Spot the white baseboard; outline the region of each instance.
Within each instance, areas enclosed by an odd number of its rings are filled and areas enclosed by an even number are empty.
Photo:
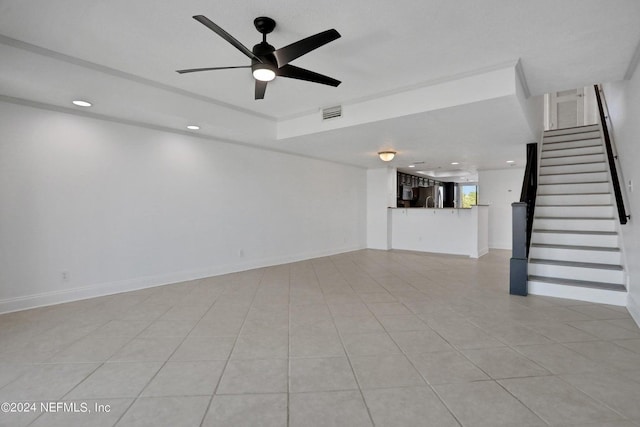
[[[631,293],[629,293],[628,297],[628,301],[627,308],[631,316],[639,327],[640,327],[640,302],[635,299]]]
[[[512,250],[512,247],[511,243],[490,243],[489,246],[490,249],[507,250]]]
[[[628,293],[624,292],[598,289],[582,287],[561,285],[543,282],[528,281],[528,293],[534,295],[549,296],[553,297],[598,303],[620,306],[627,306],[628,298]]]
[[[248,261],[232,265],[214,266],[209,268],[189,271],[174,272],[155,276],[149,276],[68,289],[63,289],[47,292],[4,299],[0,300],[0,314],[97,297],[132,291],[226,274],[277,265],[301,261],[364,249],[364,245],[358,246],[338,248],[330,250],[311,252],[302,254],[272,257]]]
[[[473,258],[479,258],[485,255],[489,252],[489,248],[487,247],[486,247],[478,250],[477,256],[470,256]]]

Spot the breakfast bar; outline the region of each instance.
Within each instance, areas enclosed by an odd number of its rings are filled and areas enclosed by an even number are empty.
[[[459,255],[466,255],[472,258],[478,258],[488,252],[488,206],[481,205],[468,208],[388,208],[390,241],[392,249],[396,249]]]

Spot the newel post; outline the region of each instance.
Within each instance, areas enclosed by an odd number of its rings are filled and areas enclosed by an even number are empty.
[[[512,256],[510,260],[510,294],[524,296],[528,295],[527,284],[528,273],[527,268],[527,203],[523,202],[516,202],[512,204]]]

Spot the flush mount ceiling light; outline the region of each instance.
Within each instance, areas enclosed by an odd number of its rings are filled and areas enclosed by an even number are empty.
[[[200,128],[199,126],[195,125],[189,125],[188,124],[187,129],[192,130],[199,130]]]
[[[378,152],[378,154],[381,160],[386,162],[390,161],[395,157],[396,153],[395,151],[380,151],[382,152]]]
[[[71,102],[76,106],[87,107],[91,107],[92,105],[90,102],[82,100],[75,100]]]
[[[513,164],[511,163],[515,163],[515,161],[511,160],[507,160],[506,163]]]
[[[415,168],[416,167],[415,164],[412,164],[407,167],[411,168]]]
[[[458,165],[461,163],[457,162],[451,162],[451,165]]]

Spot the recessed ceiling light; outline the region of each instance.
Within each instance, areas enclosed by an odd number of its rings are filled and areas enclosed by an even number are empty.
[[[75,100],[71,102],[76,106],[87,107],[91,107],[92,105],[90,102],[82,100]]]
[[[506,163],[515,163],[515,161],[511,160],[507,160]]]
[[[416,165],[412,164],[407,167],[411,168],[415,168],[415,166]]]
[[[451,165],[458,165],[461,163],[457,162],[451,162]]]
[[[195,125],[189,125],[188,124],[187,129],[192,130],[199,130],[200,128],[199,126]]]

